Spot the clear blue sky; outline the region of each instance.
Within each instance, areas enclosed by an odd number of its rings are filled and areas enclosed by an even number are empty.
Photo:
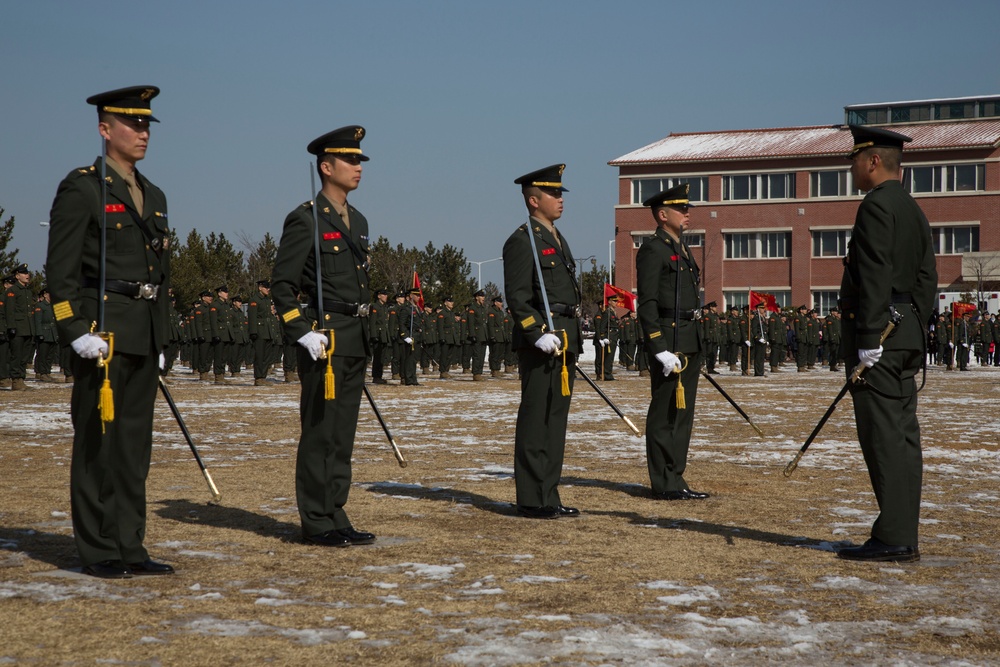
[[[35,0],[3,3],[0,205],[17,218],[14,245],[34,270],[44,262],[48,213],[58,182],[70,169],[91,164],[100,149],[94,109],[84,103],[90,94],[128,85],[155,84],[163,90],[152,106],[158,119],[142,171],[168,194],[169,219],[183,241],[190,230],[223,232],[237,246],[239,229],[257,241],[268,231],[278,238],[286,212],[310,197],[308,141],[332,129],[357,122],[369,130],[363,147],[371,159],[351,202],[368,217],[373,234],[407,246],[454,244],[472,261],[499,257],[504,240],[525,215],[514,177],[543,166],[565,161],[566,208],[561,224],[578,258],[594,254],[606,265],[617,193],[617,171],[606,162],[674,132],[842,123],[847,104],[1000,93],[1000,2],[988,0],[947,3],[922,0],[867,2],[636,1],[600,2],[455,1],[357,2],[105,1],[101,3]],[[483,265],[483,281],[502,282],[499,262]]]

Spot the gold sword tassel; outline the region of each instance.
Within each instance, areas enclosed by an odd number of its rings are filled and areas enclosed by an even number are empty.
[[[562,364],[561,375],[561,390],[562,396],[570,396],[571,394],[569,383],[569,372],[567,364],[567,359],[568,337],[567,333],[564,329],[562,332],[563,344]]]
[[[325,374],[325,400],[335,400],[335,379],[332,366],[332,361],[335,343],[334,330],[330,328],[329,333],[329,346],[326,352],[327,362],[327,366]]]
[[[109,332],[96,334],[108,342],[109,351],[107,357],[98,356],[97,365],[104,368],[104,378],[99,395],[99,410],[102,424],[102,434],[105,433],[105,424],[114,421],[114,401],[109,374],[109,366],[113,356],[114,342],[114,333]]]
[[[686,402],[685,391],[681,379],[681,374],[686,368],[688,364],[688,359],[685,355],[681,369],[675,371],[678,375],[676,391],[675,392],[675,400],[677,409],[686,409]]]

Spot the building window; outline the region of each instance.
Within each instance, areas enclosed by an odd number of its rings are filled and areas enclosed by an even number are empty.
[[[935,254],[959,254],[979,251],[979,226],[962,226],[960,227],[931,227],[931,233]]]
[[[851,236],[851,230],[823,230],[813,232],[813,257],[819,258],[828,257],[844,257],[847,253],[848,246]]]
[[[849,170],[841,170],[839,171],[825,171],[811,172],[810,179],[811,197],[841,197],[851,194],[851,179]]]
[[[723,188],[722,200],[729,201],[759,200],[768,199],[790,199],[795,197],[795,173],[779,173],[777,174],[757,174],[724,176],[722,180]]]
[[[729,233],[725,234],[726,259],[784,258],[790,257],[791,245],[791,232],[751,232],[749,233]]]
[[[653,234],[632,234],[633,248],[638,248],[648,239],[652,238]]]
[[[888,120],[888,113],[886,108],[874,108],[872,109],[855,109],[849,110],[848,117],[848,123],[856,125],[879,124],[885,124]]]
[[[927,121],[932,120],[932,105],[921,105],[898,107],[892,107],[892,123],[905,122]]]
[[[812,291],[813,307],[817,311],[820,316],[826,316],[830,311],[830,309],[838,305],[839,292],[835,291]]]
[[[913,194],[924,193],[978,191],[985,191],[985,164],[966,164],[964,165],[938,165],[932,166],[910,167],[904,169],[903,183]]]
[[[975,103],[970,102],[966,103],[949,103],[936,105],[936,119],[943,120],[950,120],[972,118],[976,117],[975,108]]]
[[[708,202],[708,177],[671,177],[669,178],[635,179],[631,180],[632,188],[632,204],[641,204],[650,197],[679,184],[686,183],[690,185],[689,198],[691,202]]]

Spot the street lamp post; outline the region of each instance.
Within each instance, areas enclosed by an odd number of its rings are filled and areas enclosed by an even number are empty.
[[[613,239],[609,241],[609,254],[608,277],[607,282],[612,285],[612,269],[614,262],[614,257],[612,248],[615,244],[615,240]]]
[[[470,264],[477,264],[477,277],[478,289],[482,289],[481,274],[481,265],[484,264],[496,261],[500,261],[504,258],[500,257],[491,259],[479,261],[470,261]]]
[[[596,268],[596,257],[593,255],[585,258],[579,258],[574,260],[579,264],[578,270],[579,278],[578,276],[581,301],[582,305],[583,291],[583,273],[582,266],[584,262],[589,260],[591,262],[592,266]]]

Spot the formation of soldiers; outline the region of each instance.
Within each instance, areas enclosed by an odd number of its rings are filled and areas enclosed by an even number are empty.
[[[959,317],[952,317],[946,313],[937,314],[928,328],[927,352],[929,364],[944,366],[948,370],[969,371],[972,364],[1000,367],[1000,313],[994,314],[988,312],[970,311]]]
[[[36,294],[29,286],[31,274],[26,264],[20,264],[11,275],[3,277],[3,289],[0,293],[0,387],[16,390],[26,390],[27,368],[33,365],[35,380],[42,382],[72,382],[69,360],[69,345],[60,342],[55,325],[55,317],[48,288],[42,287]],[[58,378],[52,375],[52,369],[56,365],[63,369],[64,377]]]

